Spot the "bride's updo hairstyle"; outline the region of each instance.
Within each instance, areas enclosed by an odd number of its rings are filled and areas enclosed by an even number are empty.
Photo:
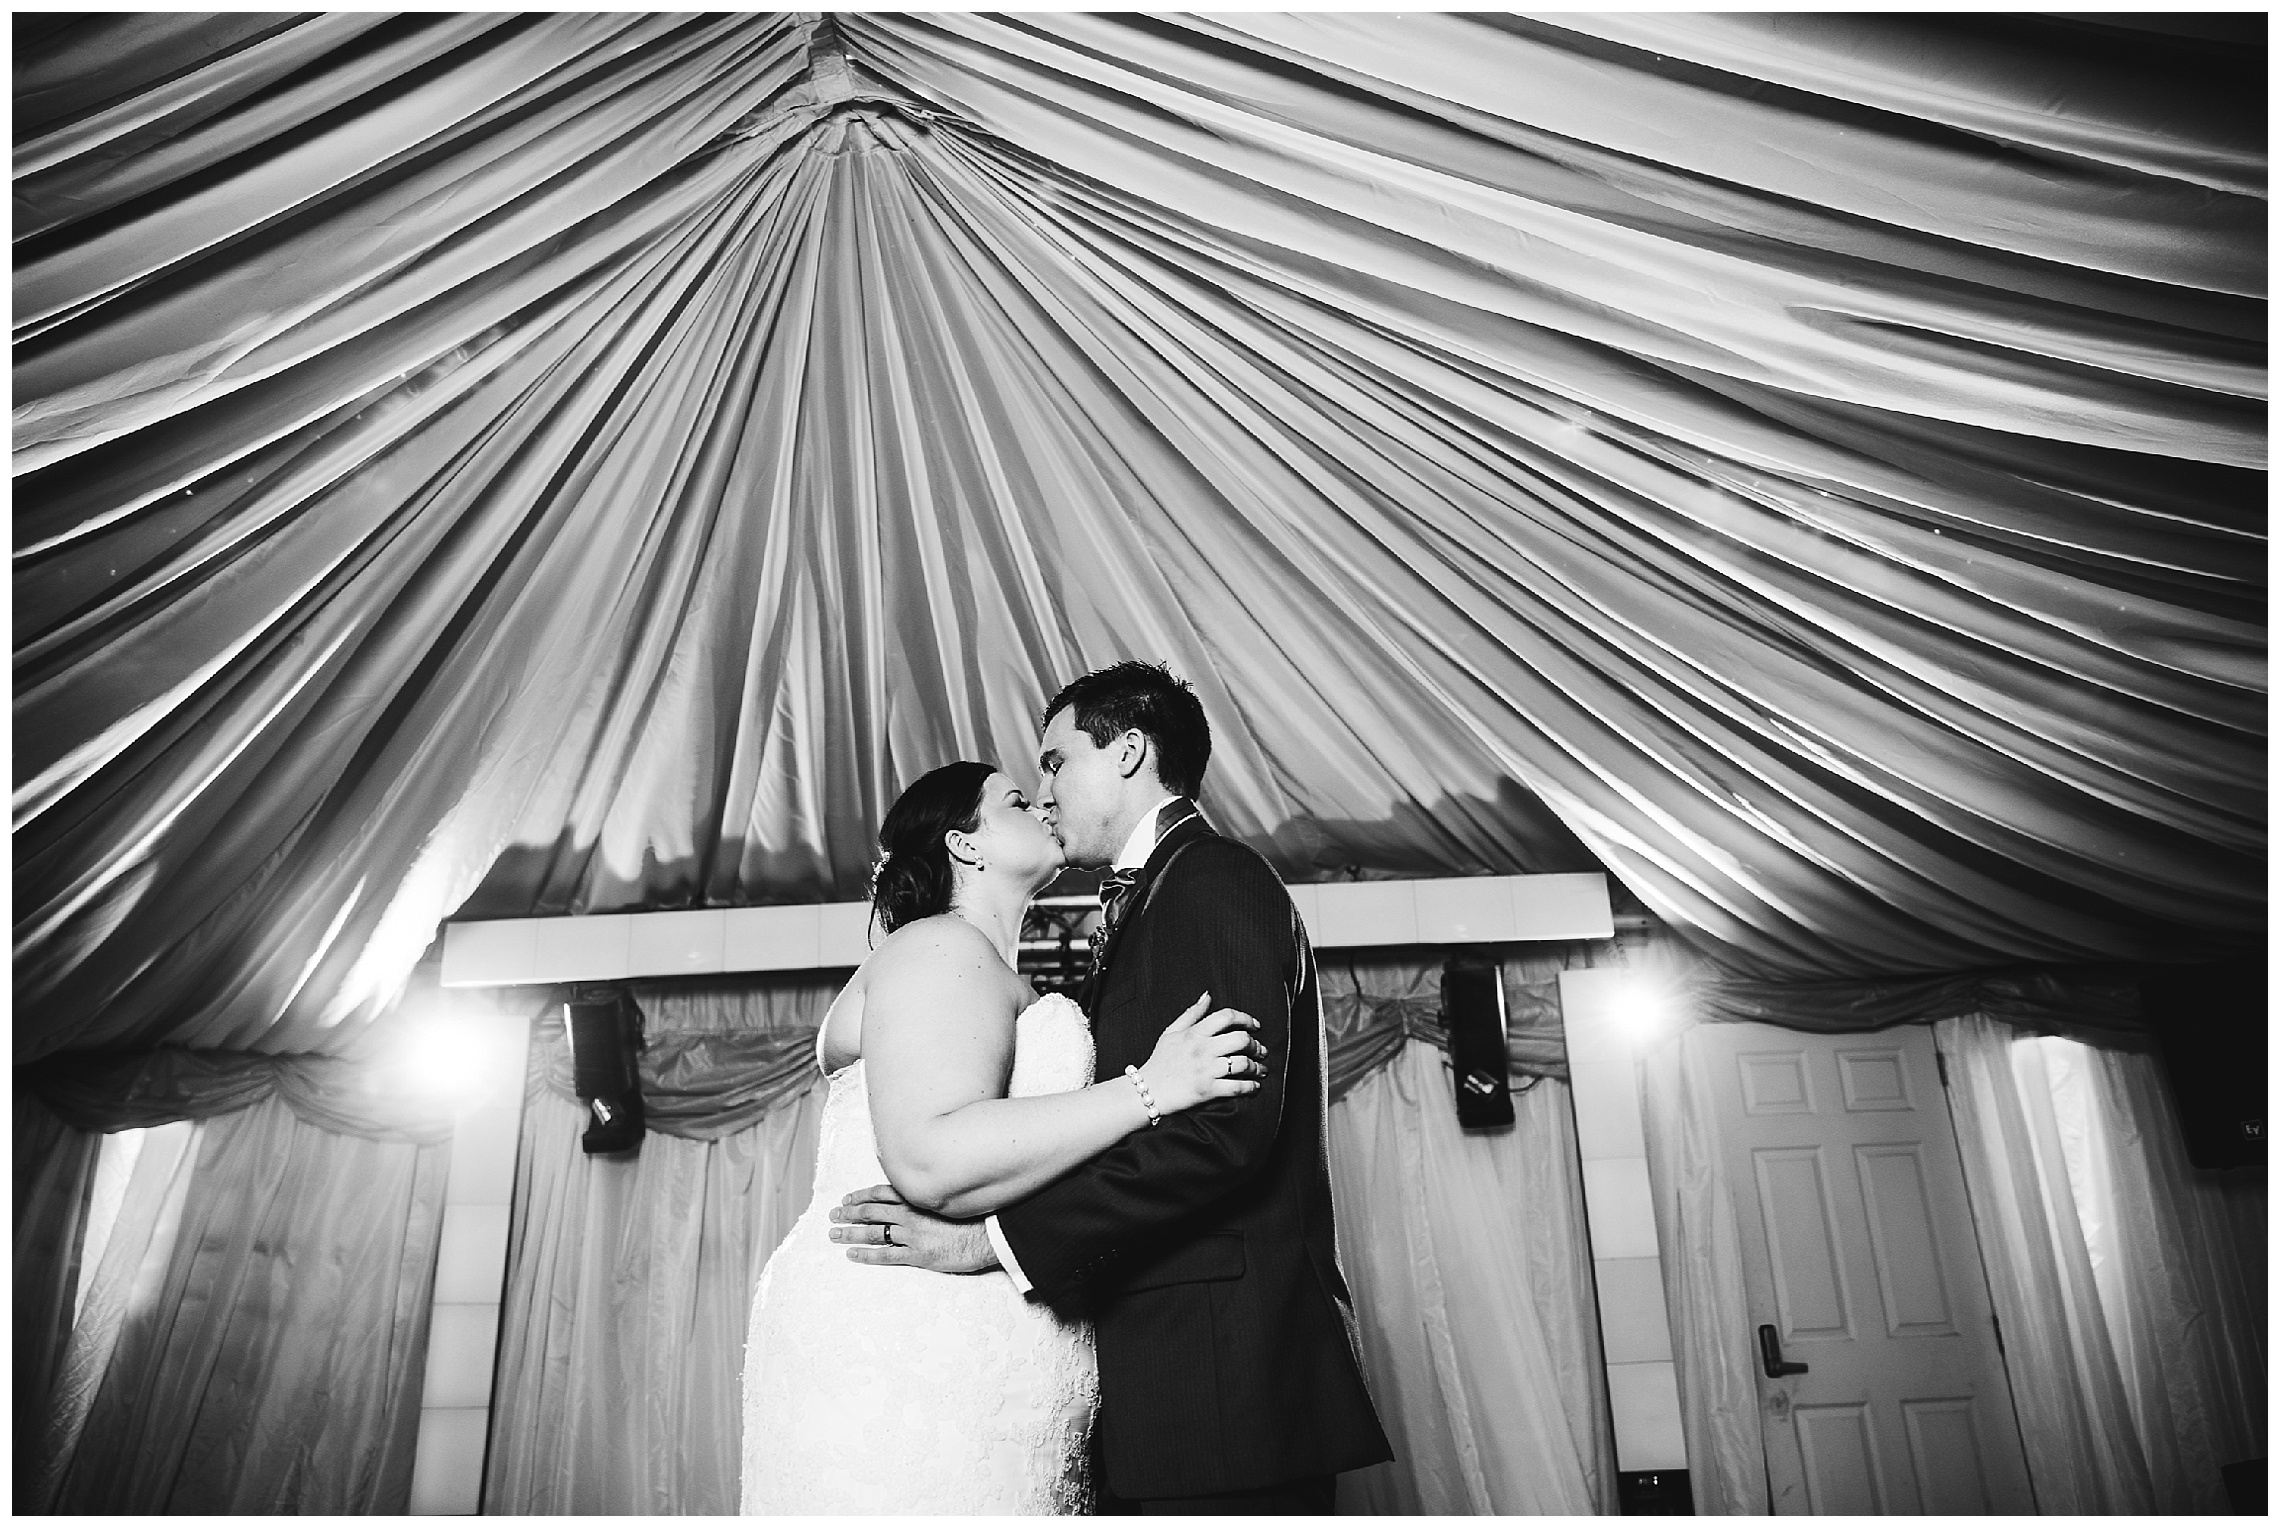
[[[905,924],[950,910],[954,884],[952,864],[944,839],[949,831],[973,832],[979,825],[982,790],[997,767],[986,763],[959,761],[934,769],[907,787],[887,814],[878,837],[883,854],[874,871],[872,885],[873,913],[884,934],[890,934]]]

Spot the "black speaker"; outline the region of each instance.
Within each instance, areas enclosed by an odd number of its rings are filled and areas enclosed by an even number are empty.
[[[2146,967],[2140,979],[2144,1015],[2158,1038],[2190,1162],[2200,1168],[2263,1167],[2267,1161],[2265,1145],[2267,1025],[2265,959],[2258,957],[2204,965]]]
[[[1621,1515],[1696,1515],[1691,1495],[1690,1474],[1685,1469],[1648,1471],[1617,1472],[1618,1510]]]
[[[564,1004],[565,1022],[571,1045],[575,1091],[590,1115],[581,1143],[586,1154],[609,1154],[638,1150],[644,1135],[645,1118],[637,1058],[643,1042],[642,1015],[627,995],[614,989],[576,994]]]
[[[1443,968],[1442,1009],[1454,1075],[1456,1109],[1460,1125],[1470,1130],[1512,1126],[1516,1116],[1510,1096],[1504,994],[1499,963],[1476,954],[1453,956]]]
[[[2226,1465],[2221,1470],[2231,1510],[2228,1515],[2267,1515],[2267,1492],[2268,1458],[2259,1458]]]

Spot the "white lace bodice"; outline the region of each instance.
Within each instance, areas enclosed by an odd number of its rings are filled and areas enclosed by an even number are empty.
[[[831,1074],[819,1137],[815,1190],[807,1210],[768,1263],[756,1290],[745,1356],[743,1512],[752,1513],[1085,1513],[1092,1503],[1086,1459],[1098,1393],[1090,1329],[1025,1300],[1002,1271],[964,1277],[853,1263],[828,1236],[828,1211],[848,1193],[883,1181],[861,1059]],[[1026,1097],[1083,1087],[1092,1080],[1094,1056],[1090,1026],[1077,1004],[1057,995],[1038,999],[1018,1016],[1008,1097]]]

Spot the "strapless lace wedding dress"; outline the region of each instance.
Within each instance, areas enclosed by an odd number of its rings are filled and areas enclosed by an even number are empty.
[[[861,1060],[831,1075],[821,1124],[814,1198],[761,1275],[751,1310],[744,1369],[742,1511],[746,1513],[1082,1514],[1092,1508],[1087,1451],[1098,1402],[1091,1329],[1025,1300],[1002,1270],[963,1276],[853,1263],[828,1236],[828,1212],[849,1192],[887,1181],[877,1154]],[[1091,1082],[1094,1057],[1090,1027],[1077,1004],[1056,994],[1040,999],[1019,1015],[1009,1096],[1029,1096],[1081,1088]]]

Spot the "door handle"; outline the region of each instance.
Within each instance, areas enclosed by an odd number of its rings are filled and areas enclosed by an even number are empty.
[[[1802,1362],[1785,1361],[1778,1334],[1773,1324],[1763,1324],[1756,1329],[1764,1372],[1768,1378],[1776,1378],[1808,1372],[1810,1366]]]

